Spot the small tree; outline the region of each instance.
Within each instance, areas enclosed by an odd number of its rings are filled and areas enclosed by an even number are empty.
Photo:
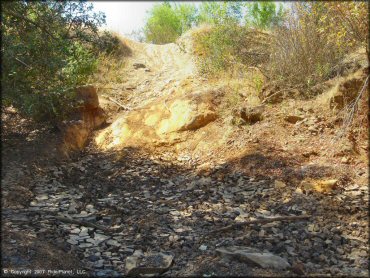
[[[253,3],[249,3],[246,5],[247,9],[245,20],[247,25],[254,26],[263,29],[271,29],[272,27],[281,25],[283,21],[284,17],[284,11],[282,5],[280,4],[278,10],[275,3],[271,2],[255,2]]]
[[[146,25],[144,29],[144,33],[147,41],[158,44],[162,44],[174,42],[179,36],[191,28],[195,24],[197,16],[197,10],[195,6],[190,4],[170,4],[169,2],[165,2],[161,4],[156,4],[149,12],[149,16]]]
[[[159,44],[163,44],[173,42],[180,36],[182,31],[181,21],[176,13],[174,8],[167,2],[160,4],[156,4],[149,12],[149,17],[145,26],[144,31],[147,41],[153,43]]]

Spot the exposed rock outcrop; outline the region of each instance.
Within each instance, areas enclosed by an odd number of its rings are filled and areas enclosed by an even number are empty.
[[[96,88],[90,84],[86,86],[83,86],[76,89],[76,98],[81,104],[70,117],[70,120],[64,121],[62,125],[63,139],[62,152],[67,155],[72,151],[77,151],[83,149],[92,130],[98,128],[104,124],[107,118],[107,117],[104,111],[99,105],[99,100]]]
[[[170,142],[172,139],[177,137],[175,133],[180,133],[186,131],[192,131],[203,127],[217,119],[217,105],[214,100],[215,96],[215,92],[211,90],[202,90],[184,94],[176,93],[168,99],[164,98],[159,98],[140,109],[121,114],[111,126],[98,135],[96,139],[96,143],[103,148],[108,148],[130,144],[151,143],[163,140]]]

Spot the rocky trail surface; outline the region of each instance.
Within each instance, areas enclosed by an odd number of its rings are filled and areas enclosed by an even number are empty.
[[[119,148],[100,148],[93,139],[84,150],[67,160],[56,157],[48,146],[54,146],[52,129],[34,133],[34,128],[11,111],[3,111],[4,129],[17,127],[18,133],[4,133],[2,184],[3,201],[2,212],[2,269],[39,269],[84,271],[86,275],[104,277],[129,275],[198,276],[208,277],[215,276],[368,276],[368,185],[349,183],[344,186],[342,181],[325,179],[320,186],[330,186],[328,192],[318,192],[307,186],[296,187],[274,175],[250,175],[215,153],[205,158],[190,152],[178,152],[173,145],[149,144],[126,146]],[[128,77],[129,83],[121,85],[126,88],[132,87],[130,98],[114,96],[118,101],[130,106],[131,110],[162,101],[163,95],[168,96],[177,88],[184,88],[184,81],[195,77],[189,58],[173,45],[161,46],[140,45],[135,48]],[[254,220],[308,215],[308,218],[241,225],[233,229],[221,230],[227,226]],[[259,156],[254,155],[256,169],[265,167]],[[124,111],[118,116],[110,110],[113,122],[129,112]],[[275,161],[274,170],[286,167],[284,163]],[[102,107],[109,109],[108,101],[102,96]],[[201,81],[193,79],[192,88]],[[143,76],[152,76],[144,83]],[[111,128],[107,127],[93,136]],[[140,95],[145,101],[140,103]]]

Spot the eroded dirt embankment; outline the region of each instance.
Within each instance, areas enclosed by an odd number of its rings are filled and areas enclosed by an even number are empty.
[[[309,100],[284,100],[278,104],[262,105],[258,102],[257,107],[237,107],[236,111],[228,113],[223,105],[230,95],[230,82],[223,80],[205,80],[197,76],[191,57],[174,44],[159,46],[127,42],[134,52],[126,65],[127,75],[120,92],[100,93],[100,104],[109,114],[110,125],[94,132],[89,145],[81,152],[65,160],[51,156],[58,135],[51,130],[41,130],[19,117],[16,112],[4,111],[1,117],[4,123],[2,187],[3,197],[3,268],[86,269],[90,275],[104,276],[121,275],[129,273],[161,273],[171,276],[200,275],[286,276],[315,274],[324,275],[368,276],[368,210],[367,205],[368,199],[366,142],[357,141],[355,146],[349,137],[334,141],[341,125],[326,98],[320,97]],[[212,235],[208,232],[234,224],[255,219],[298,215],[310,215],[307,220],[258,224]],[[117,114],[119,106],[108,99],[113,98],[126,108]],[[46,251],[53,260],[44,261]]]

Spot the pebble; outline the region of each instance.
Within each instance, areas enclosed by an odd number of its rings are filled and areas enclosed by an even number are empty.
[[[95,268],[102,268],[104,264],[104,260],[97,260],[99,261],[95,261],[93,265],[94,265]]]
[[[98,261],[100,257],[96,255],[90,255],[90,257],[89,255],[87,259],[92,262],[94,262]]]
[[[80,242],[79,247],[83,248],[87,248],[92,246],[92,244],[90,243],[81,243]]]
[[[78,243],[78,241],[72,239],[68,239],[67,242],[73,245],[77,245]]]
[[[119,247],[120,246],[120,242],[119,244],[116,240],[111,240],[113,239],[109,240],[106,242],[107,244],[112,246]]]
[[[206,251],[208,247],[205,245],[201,245],[199,248],[199,250],[204,251]]]
[[[76,228],[72,230],[69,232],[72,234],[78,234],[82,231],[78,228]]]

